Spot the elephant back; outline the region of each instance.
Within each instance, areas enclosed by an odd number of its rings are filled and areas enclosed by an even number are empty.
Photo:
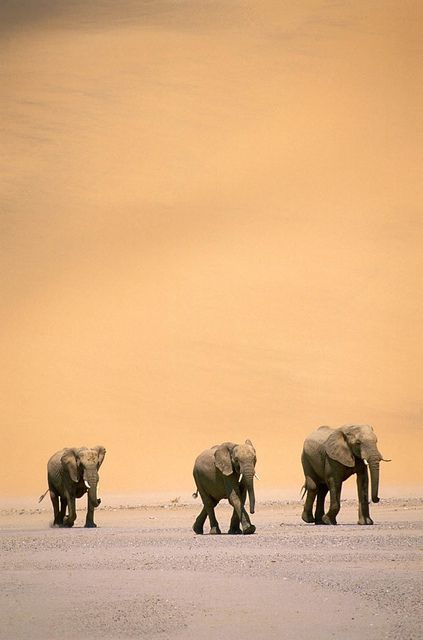
[[[315,446],[316,444],[323,445],[329,437],[335,430],[333,428],[326,426],[321,426],[307,437],[304,444],[304,450],[306,450],[307,446],[311,445]]]
[[[55,470],[60,463],[61,458],[65,450],[65,448],[54,453],[49,459],[47,465],[48,470]]]

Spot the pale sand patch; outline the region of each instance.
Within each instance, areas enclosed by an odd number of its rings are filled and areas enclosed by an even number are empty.
[[[3,509],[0,516],[1,572],[0,606],[2,613],[1,638],[76,638],[85,633],[86,637],[107,639],[139,637],[185,639],[231,639],[235,636],[250,639],[342,637],[348,639],[419,638],[422,596],[421,574],[423,553],[423,504],[421,499],[389,499],[372,509],[375,527],[356,526],[356,505],[349,500],[343,502],[339,527],[318,527],[301,523],[301,502],[270,502],[260,505],[254,518],[258,533],[253,536],[195,536],[190,528],[200,505],[143,505],[126,508],[105,505],[96,511],[97,530],[85,530],[80,512],[75,529],[49,529],[48,524],[51,516],[49,510]],[[229,524],[230,509],[224,504],[217,511],[224,532]]]

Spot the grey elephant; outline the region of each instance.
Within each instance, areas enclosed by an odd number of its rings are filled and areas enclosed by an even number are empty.
[[[202,452],[196,459],[193,471],[194,479],[198,490],[193,496],[197,497],[199,493],[204,505],[193,526],[194,533],[202,534],[205,521],[209,517],[211,534],[221,534],[215,513],[215,507],[221,499],[228,499],[233,508],[229,534],[254,534],[255,526],[251,523],[245,507],[246,496],[248,491],[250,512],[254,515],[255,507],[254,482],[256,459],[256,452],[250,440],[246,440],[244,444],[239,445],[229,442],[214,446]]]
[[[102,445],[91,448],[84,447],[78,448],[65,448],[55,453],[49,460],[47,465],[48,489],[40,498],[39,503],[49,491],[54,513],[54,521],[53,526],[61,526],[72,527],[76,519],[76,499],[87,493],[88,501],[85,527],[96,527],[94,520],[94,509],[101,503],[101,499],[97,498],[98,471],[104,459],[106,451]],[[66,517],[66,507],[69,511]]]
[[[374,503],[379,502],[378,492],[379,484],[379,463],[383,458],[377,447],[377,438],[371,425],[347,425],[334,429],[324,425],[309,435],[305,440],[301,459],[305,477],[304,492],[307,494],[301,519],[308,523],[336,525],[336,517],[339,512],[342,483],[354,473],[357,477],[358,505],[358,525],[372,525],[373,521],[370,516],[368,495],[369,483],[367,466],[370,470],[371,484],[371,498]],[[328,490],[330,494],[330,507],[326,514],[324,504]],[[315,513],[313,517],[313,506],[317,495],[317,500]]]

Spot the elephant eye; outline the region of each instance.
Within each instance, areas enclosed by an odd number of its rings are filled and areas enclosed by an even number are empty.
[[[357,440],[356,443],[357,445],[361,445],[361,441],[359,440]]]

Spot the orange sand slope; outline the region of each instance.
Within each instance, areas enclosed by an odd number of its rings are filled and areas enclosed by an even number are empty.
[[[422,4],[418,2],[301,2],[201,0],[142,2],[101,0],[63,2],[5,2],[0,9],[2,121],[0,248],[2,429],[9,462],[0,467],[0,492],[6,495],[39,495],[44,488],[47,457],[64,446],[105,444],[108,453],[100,474],[103,493],[192,490],[191,468],[196,454],[213,443],[251,438],[257,451],[262,490],[280,487],[298,490],[303,481],[299,456],[304,436],[320,424],[369,423],[374,426],[383,455],[394,460],[381,471],[381,496],[384,486],[423,485],[420,448],[422,413],[422,297],[419,293],[422,262],[421,170],[422,128]]]

